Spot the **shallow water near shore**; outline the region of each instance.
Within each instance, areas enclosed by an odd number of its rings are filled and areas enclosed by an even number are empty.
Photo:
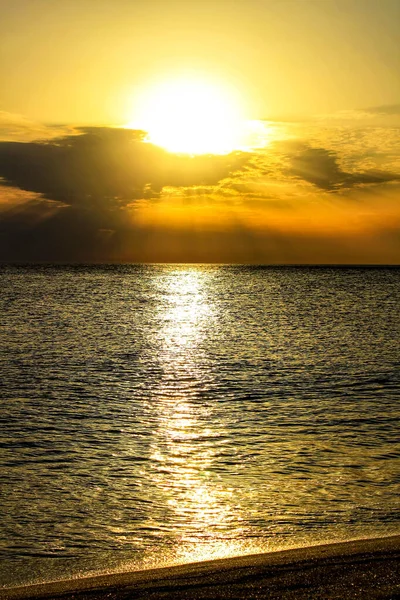
[[[0,267],[2,311],[0,366],[2,371],[0,453],[0,585],[5,585],[77,576],[90,572],[160,566],[299,546],[326,541],[399,533],[398,499],[400,491],[399,455],[400,341],[400,268],[289,268],[171,265],[137,266],[47,266],[4,266]]]

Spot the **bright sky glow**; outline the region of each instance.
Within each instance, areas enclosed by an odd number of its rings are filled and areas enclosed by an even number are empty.
[[[0,239],[0,259],[4,262],[138,262],[272,264],[400,264],[400,155],[399,0],[101,0],[0,0],[0,219],[3,224]],[[182,308],[184,318],[174,342],[177,350],[189,342],[192,323]]]
[[[149,135],[148,141],[175,153],[196,154],[226,154],[243,146],[243,140],[246,127],[245,116],[236,93],[222,86],[197,79],[188,78],[159,83],[146,90],[139,99],[135,119],[127,126],[146,130]]]

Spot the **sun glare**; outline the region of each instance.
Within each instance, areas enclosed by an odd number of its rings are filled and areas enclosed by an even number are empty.
[[[142,129],[148,132],[148,141],[174,153],[197,154],[225,154],[240,148],[243,135],[244,117],[237,94],[233,91],[213,83],[187,78],[188,79],[166,81],[151,87],[139,98],[135,118],[128,126]]]

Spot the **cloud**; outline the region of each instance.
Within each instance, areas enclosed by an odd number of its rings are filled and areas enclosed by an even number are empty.
[[[389,126],[396,127],[400,127],[400,104],[393,104],[389,105],[385,105],[351,109],[337,111],[333,113],[315,115],[315,121],[321,124],[325,123],[329,125],[329,123],[336,123],[336,125],[359,127]]]
[[[83,128],[78,130],[78,135],[69,135],[45,141],[15,142],[0,142],[0,228],[0,260],[109,260],[122,255],[127,240],[133,237],[140,246],[140,227],[134,226],[136,202],[157,203],[163,190],[199,186],[213,186],[238,169],[248,160],[248,155],[238,152],[225,156],[180,156],[171,154],[160,148],[144,142],[145,132],[108,128]],[[25,193],[25,202],[21,197],[22,189]]]
[[[366,108],[364,111],[366,113],[370,113],[374,115],[400,115],[400,104],[392,104],[390,105],[384,105]]]
[[[30,120],[21,115],[4,111],[0,111],[0,141],[15,141],[26,142],[40,140],[48,140],[67,135],[73,135],[75,131],[74,127],[63,125],[54,125],[50,126]]]
[[[393,129],[304,125],[296,124],[287,126],[263,148],[248,153],[238,152],[225,156],[176,156],[144,141],[145,132],[107,128],[74,128],[73,132],[43,139],[0,142],[0,260],[86,262],[130,261],[271,262],[400,262],[400,192],[396,167],[399,155],[399,142]]]
[[[98,209],[116,207],[140,198],[157,197],[164,186],[210,185],[215,184],[246,161],[246,155],[238,152],[228,156],[202,156],[194,157],[173,155],[155,146],[144,142],[144,132],[121,129],[103,128],[86,128],[80,130],[80,135],[68,136],[44,142],[32,142],[26,143],[0,142],[0,175],[4,184],[40,194],[49,199],[63,202],[69,205],[94,206]]]
[[[300,144],[289,157],[290,165],[287,171],[288,174],[302,179],[311,183],[322,189],[330,191],[336,191],[341,188],[349,188],[357,185],[380,184],[391,181],[396,181],[400,180],[400,175],[393,173],[383,171],[373,170],[355,173],[350,173],[341,169],[338,163],[338,158],[336,153],[325,148],[312,147],[304,144]]]

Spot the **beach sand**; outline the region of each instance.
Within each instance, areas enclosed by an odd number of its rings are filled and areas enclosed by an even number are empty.
[[[291,599],[295,600],[316,599],[325,600],[333,598],[343,600],[356,598],[396,600],[400,598],[400,536],[353,541],[196,563],[179,566],[127,573],[112,574],[80,579],[0,590],[0,598],[9,600],[22,599],[104,600],[149,599],[199,600],[238,599]]]

